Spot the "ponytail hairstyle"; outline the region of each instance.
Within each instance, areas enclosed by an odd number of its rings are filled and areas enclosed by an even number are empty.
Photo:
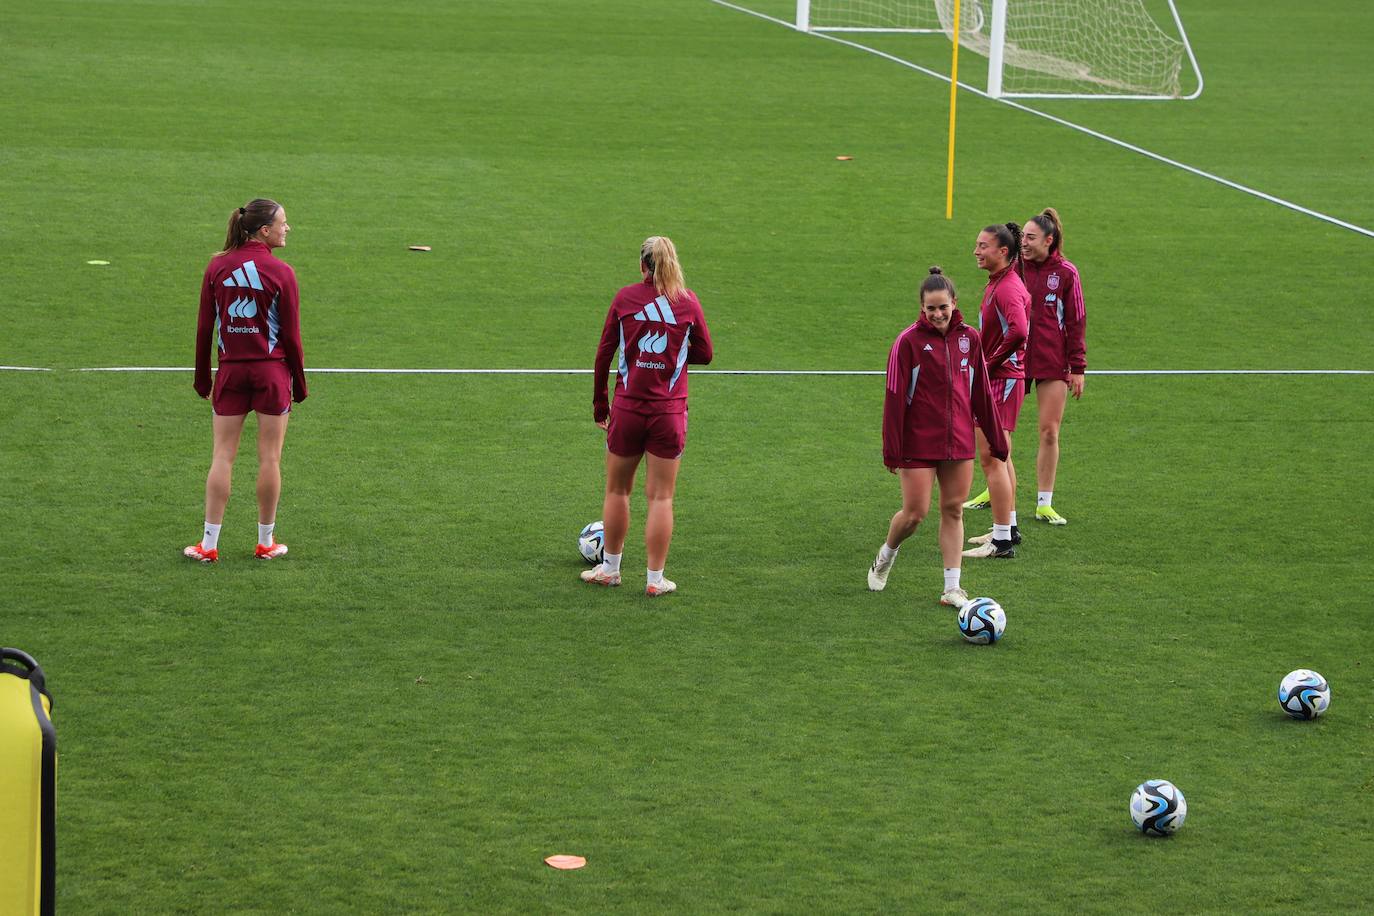
[[[668,237],[654,236],[645,240],[641,247],[641,265],[652,280],[657,291],[673,303],[686,289],[682,271],[673,242]]]
[[[995,236],[997,247],[1005,247],[1008,252],[1008,265],[1013,265],[1017,263],[1020,257],[1021,239],[1022,233],[1020,225],[1014,222],[1010,222],[1000,225],[991,225],[984,228],[983,232]]]
[[[1058,215],[1055,209],[1051,207],[1047,207],[1039,214],[1030,218],[1048,237],[1054,237],[1049,247],[1049,253],[1053,255],[1059,253],[1062,243],[1062,226]]]
[[[244,206],[236,208],[230,214],[224,250],[220,254],[236,249],[248,242],[257,231],[263,227],[271,224],[281,207],[275,200],[258,198],[251,201]]]
[[[920,289],[920,301],[923,306],[926,293],[938,290],[947,290],[953,303],[957,300],[957,293],[953,281],[943,274],[942,267],[932,265],[929,269],[929,274],[922,283]]]

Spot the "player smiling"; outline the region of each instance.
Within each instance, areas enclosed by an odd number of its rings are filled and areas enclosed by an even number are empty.
[[[1030,329],[1027,349],[1026,376],[1035,381],[1039,416],[1039,450],[1037,458],[1037,520],[1062,526],[1068,522],[1052,508],[1052,501],[1060,452],[1059,435],[1068,394],[1079,400],[1083,393],[1086,368],[1085,312],[1078,270],[1061,253],[1063,233],[1058,214],[1053,208],[1047,208],[1029,220],[1023,230],[1021,273],[1030,296]]]
[[[1000,423],[1008,438],[1008,450],[1025,392],[1024,370],[1029,294],[1014,267],[1020,256],[1021,227],[1015,223],[987,226],[977,237],[974,254],[977,265],[989,274],[981,303],[980,329],[987,354],[987,363]],[[1009,454],[1005,463],[992,457],[986,437],[978,430],[977,435],[980,460],[989,488],[964,505],[966,509],[992,504],[994,527],[990,533],[970,540],[980,546],[964,552],[964,556],[1006,558],[1015,557],[1015,544],[1020,542],[1015,509],[1015,473]]]
[[[956,307],[957,295],[953,282],[934,266],[920,287],[921,318],[898,336],[889,354],[883,417],[883,460],[888,469],[901,479],[902,507],[892,518],[886,540],[868,574],[868,587],[877,592],[884,588],[901,543],[912,535],[929,510],[933,489],[938,480],[940,508],[939,540],[944,568],[943,604],[960,607],[969,599],[960,584],[963,533],[962,506],[969,493],[975,449],[974,426],[983,430],[995,459],[1006,460],[1008,443],[997,419],[979,332],[966,325]]]

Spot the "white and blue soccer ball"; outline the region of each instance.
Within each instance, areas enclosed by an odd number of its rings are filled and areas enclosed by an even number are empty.
[[[1278,700],[1285,713],[1294,718],[1306,720],[1311,720],[1323,714],[1329,706],[1331,695],[1329,683],[1318,673],[1308,669],[1297,669],[1284,677],[1278,689]]]
[[[1187,812],[1187,805],[1183,793],[1169,781],[1153,779],[1140,784],[1135,790],[1130,800],[1130,813],[1135,826],[1145,835],[1161,837],[1172,835],[1183,825]]]
[[[595,521],[585,526],[580,533],[578,540],[579,553],[588,564],[595,565],[601,563],[604,556],[604,529],[602,521]]]
[[[960,609],[958,616],[959,631],[966,641],[977,644],[989,644],[997,642],[1003,635],[1006,624],[1006,617],[1002,608],[995,600],[985,597],[979,597],[971,600]]]

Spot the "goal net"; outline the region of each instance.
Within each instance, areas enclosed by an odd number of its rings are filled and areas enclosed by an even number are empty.
[[[961,0],[959,32],[961,46],[989,59],[988,93],[992,95],[1031,98],[1066,97],[1164,98],[1195,98],[1201,91],[1201,76],[1172,0]],[[954,0],[797,0],[797,28],[819,31],[870,32],[953,33]],[[1184,77],[1186,65],[1191,65],[1189,84],[1185,95]]]

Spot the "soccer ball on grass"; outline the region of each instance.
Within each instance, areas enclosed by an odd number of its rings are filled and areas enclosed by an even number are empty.
[[[604,533],[603,522],[599,520],[588,524],[582,530],[578,539],[579,552],[584,560],[592,566],[602,562],[604,555]]]
[[[963,638],[969,642],[977,644],[989,644],[997,642],[1003,635],[1006,624],[1005,613],[999,604],[991,598],[979,597],[971,600],[960,609],[958,616],[958,627]]]
[[[1172,835],[1183,825],[1187,812],[1187,805],[1183,793],[1169,781],[1151,779],[1141,784],[1135,789],[1130,802],[1131,817],[1136,827],[1145,835],[1160,837]]]
[[[1315,719],[1326,711],[1330,703],[1331,693],[1328,682],[1317,672],[1307,669],[1299,669],[1289,673],[1281,682],[1278,692],[1278,700],[1285,713],[1294,718],[1306,720]]]

